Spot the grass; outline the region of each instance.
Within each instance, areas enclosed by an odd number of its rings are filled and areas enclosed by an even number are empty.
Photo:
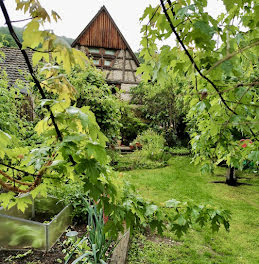
[[[217,233],[212,233],[208,226],[202,229],[196,226],[190,232],[179,239],[171,232],[165,232],[163,238],[153,235],[134,234],[129,252],[128,259],[128,264],[143,263],[154,263],[158,264],[175,263],[183,264],[188,263],[206,264],[210,263],[239,264],[259,264],[259,176],[254,174],[242,174],[239,181],[252,185],[242,185],[238,187],[233,187],[222,184],[211,183],[214,181],[224,181],[224,176],[227,171],[223,168],[218,168],[214,176],[210,175],[201,175],[198,167],[191,166],[189,157],[175,157],[170,160],[170,166],[161,169],[145,170],[136,170],[128,172],[124,172],[124,177],[133,183],[142,195],[146,198],[158,204],[160,204],[172,198],[183,201],[192,200],[199,204],[210,204],[217,207],[230,210],[232,214],[231,224],[229,233],[222,229]]]

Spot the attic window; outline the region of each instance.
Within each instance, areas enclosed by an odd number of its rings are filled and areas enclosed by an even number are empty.
[[[101,51],[97,48],[90,48],[88,49],[91,54],[99,54],[100,52]]]
[[[112,61],[110,60],[105,60],[104,62],[104,66],[111,66]]]
[[[105,55],[110,55],[114,56],[116,52],[115,50],[106,50],[104,51]]]
[[[93,59],[93,61],[94,65],[95,65],[99,66],[100,64],[100,59]]]

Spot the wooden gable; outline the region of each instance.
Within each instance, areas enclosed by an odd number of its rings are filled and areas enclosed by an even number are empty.
[[[138,59],[136,57],[134,53],[118,28],[105,6],[103,6],[96,15],[85,28],[75,40],[72,44],[72,47],[75,47],[76,45],[90,47],[94,47],[111,49],[120,50],[128,50],[130,54],[131,54],[137,65],[139,65]]]

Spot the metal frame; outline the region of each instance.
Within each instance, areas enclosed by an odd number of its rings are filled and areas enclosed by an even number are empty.
[[[37,249],[40,251],[47,251],[51,248],[49,244],[49,227],[66,209],[67,211],[70,206],[71,208],[71,204],[67,205],[59,212],[59,213],[54,216],[52,220],[48,223],[43,223],[22,218],[13,216],[11,216],[1,213],[2,209],[3,210],[5,209],[2,207],[0,207],[0,216],[2,216],[4,218],[15,220],[21,222],[22,222],[33,225],[37,225],[42,227],[46,227],[44,228],[45,230],[45,250],[41,250]],[[53,244],[53,246],[60,237],[62,234],[55,240],[55,243]],[[57,197],[49,196],[47,197],[51,198],[55,198]],[[20,250],[24,250],[22,249],[17,249]],[[33,205],[32,206],[33,208]]]

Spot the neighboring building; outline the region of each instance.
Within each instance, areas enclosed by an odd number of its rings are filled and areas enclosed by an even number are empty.
[[[24,77],[25,75],[29,73],[28,70],[27,65],[21,52],[20,49],[16,48],[6,47],[2,47],[1,46],[0,51],[4,53],[4,57],[2,59],[0,56],[0,66],[1,70],[5,70],[7,74],[8,78],[9,86],[13,86],[17,80],[21,80],[27,82]],[[32,60],[32,51],[28,50],[26,50],[28,56],[30,60],[31,62]],[[26,89],[21,91],[21,92],[26,93]]]
[[[3,51],[4,55],[3,59],[0,55],[0,73],[3,69],[6,72],[8,81],[8,85],[15,87],[17,80],[22,80],[25,86],[20,89],[20,93],[24,94],[24,102],[23,106],[21,110],[21,115],[26,115],[28,120],[34,120],[34,107],[33,98],[29,91],[28,87],[29,85],[27,81],[24,76],[29,74],[28,70],[27,65],[21,52],[20,49],[16,48],[4,47],[0,47],[0,53]],[[32,58],[32,51],[26,50],[28,56],[31,62]]]
[[[109,84],[113,84],[123,91],[120,97],[124,100],[130,100],[130,88],[137,85],[140,81],[140,76],[136,76],[136,70],[139,65],[139,62],[137,58],[110,15],[104,5],[96,15],[75,40],[72,44],[72,47],[76,48],[87,54],[87,56],[92,57],[95,65],[106,73],[106,79]]]

